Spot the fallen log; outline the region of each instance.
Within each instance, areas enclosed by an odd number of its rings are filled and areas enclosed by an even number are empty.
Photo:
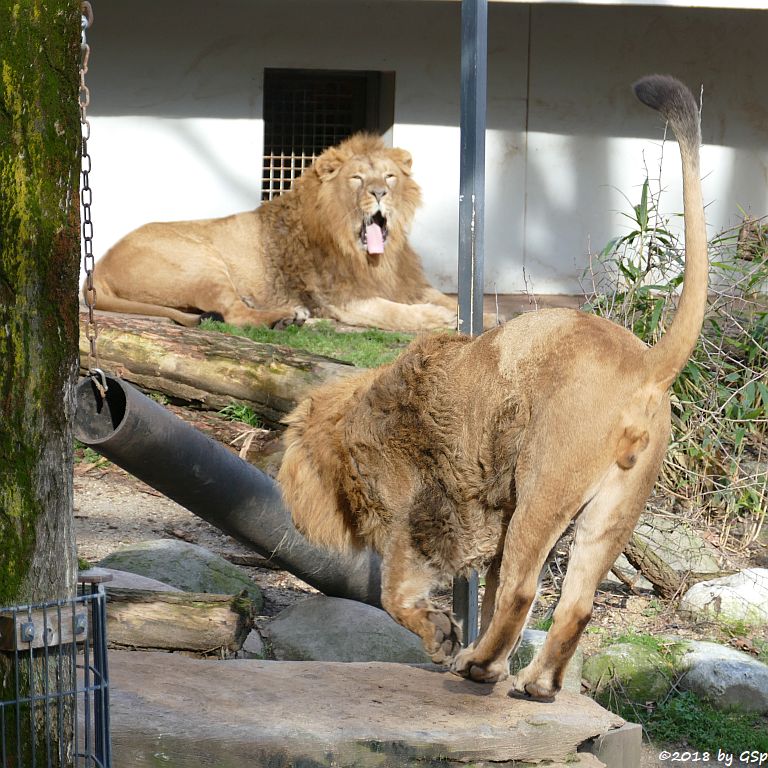
[[[142,388],[208,409],[217,410],[232,404],[248,404],[269,426],[279,426],[282,418],[315,386],[333,378],[349,375],[356,370],[349,364],[282,346],[254,342],[249,339],[195,328],[186,328],[155,319],[109,313],[96,312],[98,329],[97,350],[99,367]],[[80,355],[82,365],[88,365],[89,343],[85,333],[86,313],[80,312]]]
[[[239,650],[253,626],[253,604],[247,597],[200,593],[166,592],[108,587],[107,614],[107,635],[110,647],[170,651],[180,650],[205,654],[226,652],[231,653]]]
[[[641,573],[653,586],[655,592],[664,599],[671,600],[682,596],[690,587],[699,582],[733,574],[731,570],[709,572],[700,572],[692,571],[678,572],[654,551],[652,542],[633,532],[624,549],[624,553],[629,563]],[[632,584],[619,574],[618,569],[613,571],[621,581],[632,588]]]

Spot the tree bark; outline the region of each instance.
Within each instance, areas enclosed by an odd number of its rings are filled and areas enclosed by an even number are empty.
[[[76,563],[72,506],[72,420],[76,373],[78,317],[79,208],[77,204],[80,134],[78,102],[79,3],[74,0],[19,0],[14,3],[0,3],[0,233],[0,607],[72,597],[76,586]],[[33,740],[39,756],[45,754],[45,732],[33,727],[34,716],[21,724],[21,744],[16,743],[16,729],[6,731],[7,766],[31,765],[28,751]],[[14,700],[13,656],[0,652],[0,701]],[[43,672],[42,658],[21,681],[22,695],[38,688]]]
[[[246,404],[261,416],[266,424],[274,426],[315,386],[330,379],[350,374],[356,370],[353,366],[286,347],[254,342],[249,339],[132,316],[96,312],[98,332],[97,351],[99,368],[143,388],[210,409],[219,409],[234,403]],[[80,347],[82,359],[86,359],[89,345],[81,324]]]

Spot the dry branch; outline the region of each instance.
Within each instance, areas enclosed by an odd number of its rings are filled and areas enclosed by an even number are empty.
[[[100,368],[142,388],[209,409],[217,410],[234,403],[248,405],[269,424],[275,426],[313,387],[330,379],[347,375],[356,369],[352,366],[323,357],[285,347],[254,342],[246,338],[174,325],[160,320],[108,313],[96,313],[98,326],[97,350]],[[89,346],[84,331],[86,315],[80,312],[80,352],[82,364],[87,365]]]

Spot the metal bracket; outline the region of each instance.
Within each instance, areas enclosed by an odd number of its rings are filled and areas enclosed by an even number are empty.
[[[0,650],[11,652],[57,646],[85,640],[87,636],[88,624],[87,611],[85,607],[78,607],[74,611],[68,610],[61,613],[60,618],[58,612],[52,609],[27,611],[18,614],[10,613],[0,613]]]

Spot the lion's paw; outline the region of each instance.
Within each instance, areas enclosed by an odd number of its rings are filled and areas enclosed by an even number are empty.
[[[306,307],[298,306],[293,309],[293,313],[274,322],[270,327],[274,330],[283,330],[287,327],[293,325],[301,327],[311,315],[310,311]]]
[[[408,305],[407,315],[404,319],[404,326],[411,327],[415,330],[435,330],[456,328],[456,312],[435,304],[421,304],[419,305]]]
[[[427,650],[435,663],[445,663],[454,657],[461,647],[462,630],[460,626],[455,620],[451,613],[435,610],[428,610],[426,616],[427,620],[434,625],[434,641]]]
[[[453,673],[476,682],[487,683],[496,683],[504,680],[509,676],[507,660],[501,661],[481,662],[476,659],[476,650],[474,645],[470,645],[455,657],[450,668]]]
[[[548,685],[539,680],[527,682],[526,677],[522,674],[524,670],[512,679],[513,685],[508,693],[509,697],[530,699],[543,702],[552,702],[560,689],[550,685]]]
[[[512,679],[512,686],[509,690],[509,695],[518,699],[533,699],[536,701],[553,701],[560,688],[551,682],[546,680],[546,676],[536,675],[535,671],[530,665],[519,671]]]

